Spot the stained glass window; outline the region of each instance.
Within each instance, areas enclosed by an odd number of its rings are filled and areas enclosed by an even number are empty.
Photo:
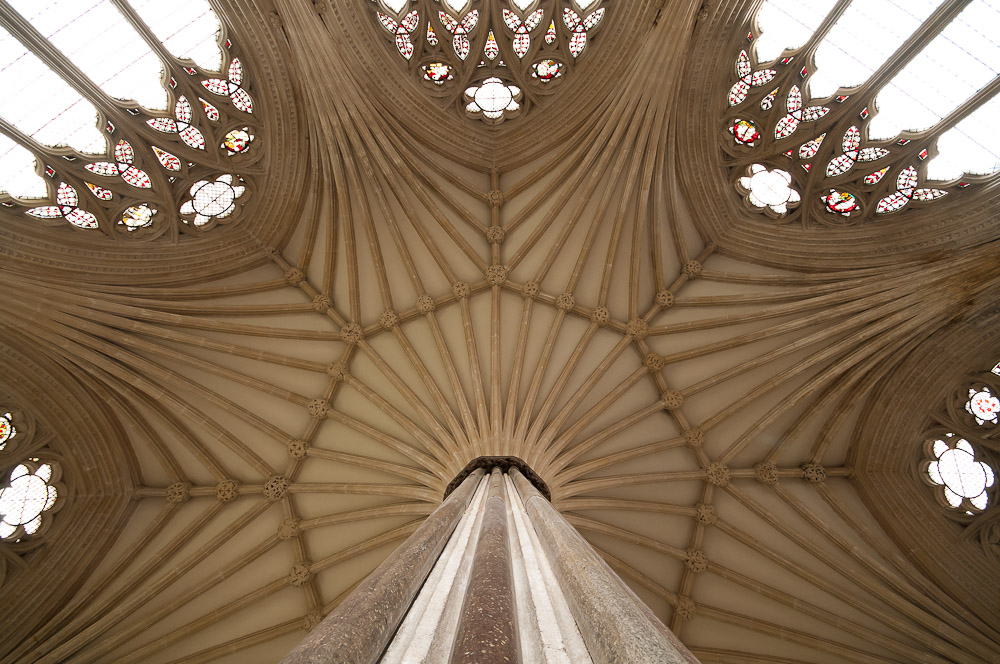
[[[8,412],[0,415],[0,450],[3,450],[6,446],[9,440],[15,437],[17,433],[13,421],[12,414]]]
[[[36,533],[42,524],[42,513],[53,508],[58,497],[57,488],[48,484],[52,476],[52,467],[48,464],[42,464],[33,471],[28,465],[20,464],[13,469],[8,477],[9,485],[0,491],[0,539],[19,539],[18,534],[19,530],[24,536]]]
[[[989,500],[987,490],[993,487],[995,480],[994,470],[987,463],[977,460],[974,448],[967,440],[949,434],[933,442],[932,450],[935,458],[928,466],[927,473],[931,482],[942,487],[946,502],[952,507],[959,508],[966,502],[979,511],[986,510]]]

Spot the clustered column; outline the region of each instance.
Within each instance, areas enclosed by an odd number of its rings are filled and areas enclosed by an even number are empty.
[[[689,664],[698,662],[651,612],[523,474],[506,461],[500,465],[483,464],[468,475],[418,530],[385,561],[288,655],[283,664],[382,663],[497,664],[612,664]]]

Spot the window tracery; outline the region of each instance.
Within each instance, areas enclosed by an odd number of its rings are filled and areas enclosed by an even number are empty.
[[[0,543],[13,546],[15,551],[24,551],[38,545],[41,536],[48,529],[52,514],[61,509],[66,490],[65,485],[61,482],[62,470],[57,458],[45,447],[46,436],[37,436],[35,422],[20,409],[0,405],[0,498]]]
[[[467,116],[495,124],[517,116],[556,88],[570,73],[576,61],[585,57],[592,47],[588,46],[607,19],[603,0],[372,0],[373,14],[388,39],[413,73],[425,84],[430,93],[464,110]],[[482,104],[476,99],[477,92],[495,99],[511,95],[513,100],[493,110],[491,103]]]
[[[0,56],[7,64],[0,72],[0,81],[15,95],[0,103],[0,201],[3,217],[133,239],[176,237],[179,233],[206,230],[239,217],[240,205],[231,205],[225,213],[205,214],[183,208],[184,196],[196,183],[219,182],[224,175],[240,182],[219,195],[239,197],[252,188],[253,164],[262,158],[249,73],[206,0],[165,3],[154,0],[100,0],[84,5],[65,0],[36,4],[20,0],[0,10]],[[115,49],[100,48],[94,34],[115,45]]]
[[[790,172],[792,189],[807,203],[780,216],[807,224],[835,225],[876,221],[937,200],[981,182],[1000,168],[1000,140],[989,124],[1000,109],[1000,39],[1000,6],[988,0],[960,3],[920,0],[900,5],[889,0],[802,3],[785,0],[768,0],[759,10],[734,53],[734,76],[727,93],[724,148],[735,173],[741,173],[753,163]]]
[[[1000,400],[995,396],[1000,388],[1000,363],[984,373],[973,375],[956,386],[942,411],[932,415],[935,422],[926,435],[920,456],[919,474],[932,489],[938,504],[953,518],[967,526],[966,535],[971,538],[978,536],[985,551],[994,553],[995,543],[991,541],[1000,511],[997,503],[1000,498],[996,475],[1000,445],[997,441]]]

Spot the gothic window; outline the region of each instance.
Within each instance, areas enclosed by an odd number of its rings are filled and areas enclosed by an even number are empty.
[[[805,223],[836,224],[878,221],[928,204],[985,181],[1000,168],[1000,138],[991,126],[1000,109],[1000,39],[1000,5],[993,0],[974,0],[968,3],[943,3],[939,0],[915,0],[902,4],[889,0],[818,1],[766,0],[733,50],[733,75],[727,92],[729,113],[724,118],[726,152],[732,163],[735,182],[752,163],[791,173],[790,187],[804,200],[802,206],[778,215]]]
[[[982,529],[988,520],[995,519],[998,488],[996,478],[998,446],[995,439],[1000,408],[1000,400],[995,395],[1000,384],[1000,368],[996,365],[987,372],[971,376],[955,388],[943,411],[933,414],[935,424],[926,435],[921,457],[920,471],[924,481],[931,486],[939,504],[953,517],[969,525],[972,535]]]
[[[55,507],[59,492],[53,484],[53,465],[46,463],[40,463],[36,457],[15,466],[9,473],[6,479],[6,486],[0,490],[0,540],[9,540],[18,541],[39,531],[43,523],[43,516]]]
[[[18,552],[27,550],[37,545],[54,512],[61,508],[66,489],[61,482],[61,470],[55,456],[45,446],[46,436],[35,436],[35,422],[15,408],[0,407],[0,500],[0,542],[16,544]]]
[[[372,0],[373,15],[380,28],[380,32],[410,70],[432,95],[465,111],[466,116],[494,125],[522,114],[533,104],[556,89],[578,62],[587,59],[595,37],[608,19],[603,0]]]
[[[42,3],[14,0],[0,10],[0,82],[6,93],[0,104],[0,203],[4,220],[25,227],[44,225],[126,238],[177,237],[178,233],[204,231],[239,217],[239,204],[209,215],[183,209],[184,195],[197,184],[229,178],[240,183],[220,193],[221,199],[236,198],[252,189],[252,183],[238,173],[260,159],[251,80],[247,66],[234,52],[207,0],[98,0],[88,3],[60,0]]]

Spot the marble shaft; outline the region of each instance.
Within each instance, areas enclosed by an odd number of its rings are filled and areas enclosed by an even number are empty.
[[[490,468],[488,464],[471,472],[412,536],[387,559],[286,657],[283,664],[450,664],[632,664],[689,664],[698,662],[517,468],[506,463]]]

